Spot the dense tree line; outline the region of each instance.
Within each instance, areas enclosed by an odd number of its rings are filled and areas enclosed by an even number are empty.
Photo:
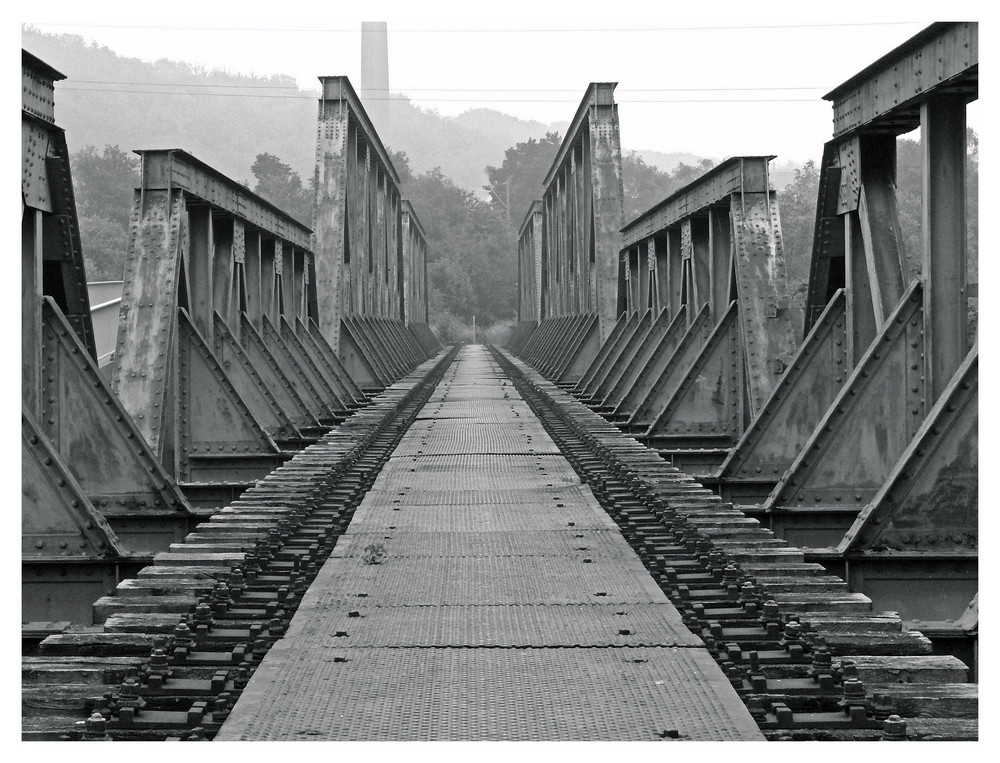
[[[73,177],[78,219],[88,281],[122,280],[130,217],[134,191],[139,183],[139,156],[121,150],[116,146],[106,146],[101,153],[92,145],[71,156],[71,172]]]
[[[457,185],[438,168],[419,174],[412,173],[406,153],[390,152],[401,181],[401,195],[412,202],[427,236],[431,325],[445,343],[470,339],[474,316],[481,336],[499,342],[516,320],[517,278],[517,231],[531,202],[542,196],[542,182],[553,161],[562,139],[552,132],[540,140],[530,139],[508,149],[501,167],[487,167],[489,199],[484,200]],[[109,145],[101,152],[91,145],[71,157],[81,234],[89,280],[119,280],[122,276],[133,190],[138,182],[138,157]],[[793,181],[778,192],[784,250],[790,279],[803,297],[811,254],[819,175],[816,163],[811,161],[795,172]],[[628,222],[713,167],[709,159],[694,165],[680,164],[668,173],[646,164],[634,151],[623,156],[624,221]],[[243,184],[309,226],[313,201],[312,177],[306,182],[275,154],[260,153],[251,168],[254,179]],[[902,237],[908,260],[918,269],[920,258],[920,144],[908,139],[900,139],[897,148],[898,203]],[[978,138],[970,131],[968,144],[969,268],[974,283],[978,269]]]

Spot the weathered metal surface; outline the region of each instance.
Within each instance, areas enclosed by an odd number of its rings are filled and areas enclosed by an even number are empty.
[[[108,523],[94,507],[64,462],[26,410],[22,409],[22,516],[22,561],[91,559],[96,558],[112,559],[125,555],[125,549]]]
[[[126,262],[114,373],[112,377],[113,389],[139,427],[144,438],[163,461],[165,454],[163,433],[172,415],[167,408],[169,378],[174,362],[173,357],[176,340],[175,318],[178,302],[180,253],[186,245],[186,226],[182,224],[184,205],[183,194],[170,191],[150,191],[140,194],[139,203],[133,206]],[[132,340],[140,335],[145,339],[141,342]]]
[[[177,325],[177,395],[176,445],[172,455],[175,477],[182,482],[207,482],[224,480],[223,474],[241,473],[241,479],[252,479],[263,476],[280,464],[279,451],[274,441],[259,424],[219,363],[184,311],[180,310]]]
[[[299,428],[316,428],[320,426],[319,421],[298,392],[295,384],[290,377],[294,370],[281,365],[278,360],[265,343],[259,331],[244,314],[240,319],[242,330],[242,347],[249,358],[255,371],[294,425]],[[219,355],[220,360],[225,360],[225,355]]]
[[[613,409],[612,414],[631,413],[645,392],[641,391],[656,378],[668,361],[686,331],[686,311],[681,307],[673,317],[664,309],[633,358],[628,364],[622,377],[601,406]],[[662,364],[658,373],[656,364]]]
[[[611,347],[605,358],[598,368],[591,381],[581,390],[581,394],[590,398],[603,397],[602,385],[606,382],[607,377],[615,367],[622,363],[622,358],[630,355],[635,349],[636,338],[641,336],[648,332],[651,322],[651,311],[647,309],[631,316],[624,330],[617,341],[608,343]]]
[[[728,159],[707,172],[696,181],[682,188],[622,227],[622,248],[626,249],[652,238],[658,232],[677,225],[683,220],[710,206],[726,199],[733,193],[767,193],[769,189],[768,163],[775,156],[748,156]]]
[[[736,279],[741,353],[746,370],[745,382],[748,408],[748,419],[754,416],[774,387],[798,346],[802,333],[803,319],[801,307],[790,303],[794,287],[787,279],[780,237],[780,224],[775,193],[751,193],[744,189],[743,194],[734,194],[731,205],[733,259]]]
[[[310,249],[309,230],[285,212],[262,198],[247,191],[246,187],[229,178],[182,149],[170,149],[137,151],[142,160],[143,188],[147,191],[182,191],[228,213],[233,218],[242,220],[296,247],[306,250]]]
[[[54,111],[54,83],[67,77],[26,50],[22,50],[22,110],[27,113],[48,123],[55,124]]]
[[[46,298],[43,307],[45,326],[42,350],[44,371],[42,429],[91,502],[106,518],[116,524],[124,548],[133,553],[160,550],[185,532],[192,508],[147,445],[76,335],[50,298]],[[128,526],[137,522],[163,520],[176,526],[159,545],[150,546],[148,537],[134,537]]]
[[[354,515],[351,525],[305,597],[283,640],[269,652],[217,738],[280,738],[315,691],[326,692],[331,675],[316,669],[315,649],[337,656],[338,702],[350,698],[355,731],[348,731],[328,699],[322,702],[331,719],[313,713],[309,728],[324,738],[410,739],[411,712],[403,724],[359,696],[390,680],[400,701],[434,709],[435,727],[428,738],[581,738],[658,738],[669,729],[646,735],[635,711],[609,717],[620,693],[638,692],[654,715],[682,713],[674,694],[692,692],[692,701],[721,708],[701,732],[702,719],[671,721],[670,727],[694,738],[757,738],[759,734],[732,700],[736,697],[710,661],[701,641],[691,636],[595,499],[560,455],[498,455],[492,441],[467,438],[473,425],[499,432],[502,439],[520,441],[525,420],[538,422],[502,397],[517,397],[501,377],[483,374],[484,350],[471,348],[458,356],[481,373],[458,373],[443,381],[426,406],[436,411],[460,404],[483,411],[476,425],[418,418],[418,429],[407,434]],[[508,692],[498,670],[517,684],[516,717],[530,711],[534,720],[494,732],[497,722],[469,714],[497,703],[497,692]],[[407,456],[407,443],[440,443],[446,452],[456,427],[467,439],[461,456]],[[462,669],[462,722],[450,727],[451,711],[438,698],[451,692],[451,670]],[[634,684],[633,667],[671,670],[672,681]],[[588,721],[589,732],[562,726],[564,717],[603,712],[602,722]],[[548,671],[571,666],[582,672],[569,693],[565,675],[550,684]],[[276,707],[271,702],[289,678],[297,689]],[[694,670],[699,681],[676,684],[676,671]],[[489,406],[507,406],[507,415],[495,424]],[[384,548],[378,564],[369,564],[375,543]],[[594,683],[594,691],[578,692],[584,674]],[[313,665],[303,681],[300,665]],[[585,694],[600,698],[576,703]]]
[[[399,178],[380,139],[346,77],[320,77],[323,90],[319,106],[317,138],[317,204],[314,214],[313,247],[316,253],[318,324],[328,344],[344,358],[343,342],[360,344],[356,325],[346,337],[342,325],[349,316],[385,317],[403,325],[427,322],[426,240],[412,207],[399,197]]]
[[[297,331],[303,341],[313,346],[317,355],[324,361],[326,366],[336,377],[343,391],[343,396],[359,405],[364,403],[366,399],[365,395],[346,369],[340,359],[327,342],[314,321],[310,319],[308,324],[297,325]]]
[[[499,532],[495,530],[473,531],[456,526],[440,531],[433,531],[429,528],[387,533],[392,537],[387,540],[384,531],[364,531],[383,515],[379,507],[368,506],[356,512],[350,528],[338,541],[331,557],[364,557],[367,546],[383,541],[394,558],[424,557],[428,558],[553,556],[582,559],[596,553],[605,559],[634,554],[631,550],[621,544],[620,534],[609,520],[601,527],[578,528],[564,525],[545,532],[525,530]],[[555,502],[535,505],[527,491],[507,491],[505,496],[512,515],[516,512],[524,515],[528,506],[534,511],[551,514],[554,519],[565,518],[564,508],[578,501],[593,501],[593,496],[581,491],[562,491],[560,508]],[[468,489],[472,497],[464,510],[484,514],[493,512],[484,508],[490,501],[481,500],[482,491]],[[411,507],[412,496],[426,496],[429,491],[407,491],[407,507]],[[421,505],[419,513],[429,517],[436,514],[435,508]],[[440,495],[451,496],[452,491],[438,491]],[[455,498],[449,497],[445,499],[454,502]]]
[[[190,507],[100,373],[65,136],[54,122],[53,81],[64,77],[31,55],[24,52],[22,130],[22,490],[22,596],[25,619],[68,618],[90,623],[89,601],[82,605],[78,596],[99,592],[109,579],[113,583],[136,555],[164,548],[186,532],[192,515]]]
[[[144,173],[134,206],[113,381],[118,394],[161,460],[184,482],[239,482],[273,469],[279,451],[267,431],[286,441],[316,435],[319,425],[334,423],[364,398],[352,389],[349,402],[341,393],[348,385],[329,370],[331,363],[305,329],[317,319],[313,256],[303,245],[308,242],[309,229],[182,151],[141,151]],[[197,423],[184,406],[201,407],[206,417]],[[179,311],[189,311],[191,324],[185,327]],[[181,367],[180,355],[193,365]],[[246,469],[234,462],[243,457]]]
[[[330,559],[325,566],[316,608],[328,610],[358,607],[360,594],[364,594],[364,606],[393,607],[467,605],[564,605],[598,603],[644,603],[664,601],[662,593],[633,554],[632,559],[602,558],[596,554],[580,558],[544,556],[510,557],[393,558],[391,541],[384,541],[390,556],[383,564],[373,565],[361,559]],[[590,558],[592,563],[585,563],[582,558]]]
[[[717,699],[705,700],[700,694],[711,691],[735,698],[729,685],[702,651],[638,648],[623,656],[617,649],[531,649],[527,650],[469,649],[381,649],[335,650],[332,656],[345,662],[288,663],[290,645],[287,640],[271,651],[274,668],[262,666],[259,680],[246,688],[242,702],[254,703],[258,711],[248,716],[235,709],[218,740],[366,739],[371,740],[638,740],[655,741],[673,733],[683,739],[759,739],[759,730],[731,704],[719,708]],[[283,693],[294,687],[324,700],[312,706],[305,717],[277,699],[276,688]],[[461,686],[459,693],[444,692],[432,703],[427,693],[438,686]],[[386,717],[384,697],[390,694],[403,712]]]
[[[408,325],[415,323],[427,324],[429,320],[429,307],[426,234],[418,218],[409,201],[403,199],[401,209],[401,240],[402,248],[400,265],[402,277],[402,286],[400,290],[402,320]]]
[[[859,552],[890,555],[894,552],[959,552],[964,556],[978,547],[978,346],[966,359],[897,462],[875,497],[862,511],[839,545],[838,553],[849,555]]]
[[[577,389],[583,393],[606,362],[623,335],[630,327],[634,327],[637,317],[635,313],[622,313],[608,337],[577,384]]]
[[[847,353],[845,294],[840,290],[814,326],[769,398],[765,401],[757,416],[721,465],[716,476],[722,497],[740,504],[752,504],[763,500],[792,463],[848,376],[850,363]]]
[[[633,441],[627,440],[560,390],[523,366],[505,361],[504,368],[519,368],[528,378],[514,381],[557,443],[562,446],[613,517],[691,625],[700,623],[703,638],[751,709],[769,739],[863,739],[891,729],[879,721],[887,711],[936,717],[912,738],[925,738],[931,728],[949,738],[969,738],[968,716],[977,714],[976,700],[967,701],[967,669],[957,658],[931,655],[931,641],[919,633],[902,630],[898,614],[869,612],[873,602],[867,596],[849,593],[844,580],[831,576],[818,564],[802,563],[802,551],[786,547],[763,528]],[[974,593],[974,566],[925,558],[900,557],[891,565],[870,568],[867,555],[850,561],[850,581],[861,581],[890,606],[907,602],[907,586],[921,598],[926,612],[940,612],[943,586],[957,595]],[[899,682],[937,684],[932,692],[945,703],[909,701],[915,695],[893,692]],[[868,696],[862,714],[859,704],[845,716],[853,664]],[[787,606],[801,617],[791,632],[776,623],[762,627],[762,623]],[[805,635],[802,660],[790,658],[788,635],[800,629]],[[824,651],[844,661],[825,678],[816,674]],[[710,589],[726,576],[731,575],[730,596],[714,598]],[[712,556],[740,559],[727,573]],[[683,559],[697,557],[703,573],[692,574]],[[753,586],[762,598],[751,601],[743,596]],[[974,640],[972,648],[958,647],[970,660],[975,660]],[[760,602],[772,596],[763,609],[772,613],[758,618]],[[944,586],[934,584],[939,578],[948,580]]]
[[[530,205],[518,233],[518,322],[532,321],[537,324],[545,316],[545,309],[541,297],[545,291],[544,282],[542,248],[543,235],[542,231],[543,219],[542,202],[536,199]]]
[[[599,345],[608,339],[619,313],[616,280],[623,205],[620,140],[616,105],[613,99],[615,83],[591,83],[544,182],[545,191],[542,203],[544,236],[541,244],[540,319],[569,314],[596,313],[599,319]],[[522,229],[522,236],[538,235],[533,225]],[[537,263],[532,273],[521,277],[535,278]]]
[[[644,376],[640,376],[639,384],[618,409],[620,413],[630,412],[628,426],[645,432],[662,410],[700,354],[705,340],[711,334],[712,324],[707,304],[702,307],[697,317],[679,340],[674,350],[645,369]],[[636,406],[628,412],[624,405],[632,405]]]
[[[242,399],[251,411],[254,418],[269,435],[276,440],[300,438],[301,433],[293,422],[292,416],[283,409],[277,395],[267,383],[247,352],[240,344],[220,315],[216,312],[214,324],[214,342],[213,353],[226,370],[227,376]],[[251,326],[248,331],[256,331]]]
[[[301,353],[297,352],[292,344],[294,340],[290,334],[281,333],[266,315],[262,320],[263,326],[262,334],[264,342],[279,364],[286,372],[299,395],[309,408],[311,413],[323,424],[330,424],[336,420],[335,411],[343,408],[340,402],[324,385],[314,369],[310,367]],[[276,320],[282,320],[279,315]]]
[[[815,429],[765,504],[772,526],[782,525],[808,543],[837,547],[833,556],[851,560],[852,581],[882,592],[894,589],[889,601],[913,612],[929,600],[930,578],[959,581],[955,601],[968,595],[968,573],[947,573],[949,559],[975,560],[976,491],[967,465],[976,458],[976,406],[960,406],[965,458],[957,456],[954,443],[935,451],[939,437],[928,435],[926,415],[946,392],[955,396],[952,377],[976,362],[968,322],[976,302],[966,256],[965,104],[977,97],[978,63],[977,24],[934,24],[826,96],[834,103],[836,139],[825,147],[818,204],[808,311],[810,322],[841,285],[845,290],[844,369],[852,375],[823,414],[806,416]],[[895,144],[897,137],[920,125],[923,151],[921,248],[919,252],[903,252],[896,205]],[[908,510],[910,549],[897,534],[879,541],[885,527],[875,528],[892,513],[889,497],[904,493],[917,481],[922,510]],[[897,585],[885,582],[898,576],[886,547],[919,559],[926,582],[917,575]],[[964,485],[954,492],[954,505],[928,497],[951,477]],[[938,523],[946,526],[954,516],[959,542],[946,532],[935,550]],[[917,451],[936,456],[916,458]]]
[[[919,105],[929,96],[943,91],[967,95],[976,93],[978,84],[978,24],[974,22],[960,23],[937,23],[931,25],[830,92],[824,98],[833,102],[835,136],[840,138],[854,131],[866,129],[887,129],[897,134],[908,132],[919,124]]]
[[[531,335],[522,350],[524,357],[546,367],[551,375],[567,383],[577,383],[593,362],[599,348],[599,317],[592,313],[559,316],[545,319]]]
[[[644,352],[650,343],[649,336],[660,337],[668,325],[665,310],[656,314],[651,307],[644,318],[642,325],[635,331],[619,354],[616,362],[609,366],[603,378],[594,390],[593,399],[603,404],[622,379],[638,355]]]
[[[702,647],[701,640],[690,633],[671,604],[603,604],[560,606],[495,606],[455,605],[444,607],[411,607],[407,618],[401,618],[397,609],[368,602],[359,610],[361,617],[348,617],[346,610],[327,620],[316,618],[303,625],[303,631],[319,638],[321,627],[327,634],[343,632],[348,635],[342,637],[328,636],[327,644],[333,648],[408,647],[528,648],[542,644],[552,647]]]
[[[923,377],[922,328],[922,293],[919,283],[909,289],[907,295],[887,321],[884,331],[871,346],[820,420],[792,465],[769,496],[764,508],[807,509],[828,505],[852,507],[859,511],[869,502],[884,483],[894,465],[916,432],[924,416],[926,403]]]
[[[702,448],[727,449],[736,444],[742,427],[743,411],[744,366],[740,358],[736,303],[723,317],[706,341],[703,349],[644,435],[656,441],[657,446],[669,449],[688,448]]]
[[[932,401],[938,399],[970,350],[969,331],[966,208],[966,96],[934,94],[921,105],[920,119],[923,151],[922,220],[923,276],[925,292],[925,334],[924,339],[929,396]]]

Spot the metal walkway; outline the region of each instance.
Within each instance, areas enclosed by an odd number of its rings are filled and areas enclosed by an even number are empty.
[[[219,740],[653,740],[661,739],[752,740],[764,738],[725,676],[671,604],[484,347],[464,347],[379,476],[300,605],[285,637],[269,651],[218,735]]]

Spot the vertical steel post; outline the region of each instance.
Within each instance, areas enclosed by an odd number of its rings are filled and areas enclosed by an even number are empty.
[[[923,148],[922,234],[925,313],[925,358],[929,404],[938,399],[969,350],[966,287],[966,122],[965,99],[960,95],[934,95],[921,105],[921,133]]]

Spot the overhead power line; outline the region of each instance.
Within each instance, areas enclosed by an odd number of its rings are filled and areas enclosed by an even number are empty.
[[[129,88],[75,87],[70,85],[63,85],[61,91],[101,92],[158,95],[165,95],[237,98],[315,100],[316,96],[301,94],[288,95],[241,93],[195,93],[179,90],[148,90]],[[546,98],[453,98],[441,97],[405,98],[401,99],[379,96],[365,96],[362,101],[385,101],[404,100],[420,102],[492,103],[545,104],[569,104],[578,103],[580,99]],[[719,98],[685,99],[681,98],[645,99],[616,99],[617,104],[665,103],[757,103],[790,102],[816,103],[817,98]]]
[[[151,82],[73,79],[71,84],[108,85],[138,87],[213,88],[271,89],[275,90],[300,89],[297,85],[256,85],[167,82]],[[685,87],[663,88],[617,88],[616,94],[626,93],[687,92],[762,92],[785,91],[814,91],[828,89],[828,86],[788,86],[764,87],[756,87]],[[423,87],[400,87],[394,88],[398,93],[415,92],[435,93],[439,92],[458,93],[582,93],[586,88],[468,88],[446,87],[437,88]]]
[[[408,34],[448,34],[491,33],[514,34],[577,33],[597,34],[618,33],[677,33],[693,31],[738,31],[774,29],[845,28],[921,25],[925,22],[905,21],[887,21],[881,22],[804,23],[792,24],[724,25],[661,26],[639,27],[506,27],[500,28],[478,27],[390,27],[389,32]],[[288,33],[342,33],[357,34],[360,30],[356,27],[293,28],[169,25],[144,25],[128,24],[24,22],[28,26],[37,26],[64,28],[121,29],[192,32],[201,31]]]

